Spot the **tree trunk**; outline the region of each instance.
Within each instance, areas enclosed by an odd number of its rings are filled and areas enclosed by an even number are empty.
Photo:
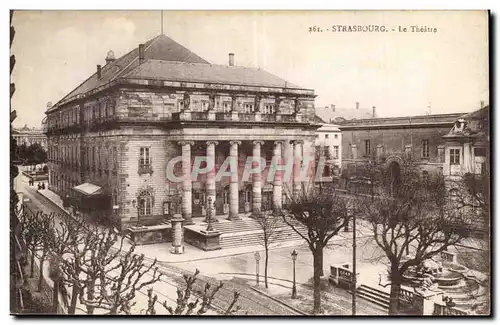
[[[35,256],[35,248],[33,247],[31,247],[31,265],[30,272],[31,276],[29,277],[33,278],[34,276],[34,272]]]
[[[389,311],[389,315],[398,315],[399,313],[399,294],[401,286],[402,280],[402,279],[399,273],[399,269],[396,267],[392,267],[390,276],[391,280],[390,299]]]
[[[266,244],[265,251],[265,268],[264,273],[265,271],[265,287],[267,290],[268,286],[268,257],[269,253],[267,245]]]
[[[68,314],[72,315],[75,314],[76,307],[78,294],[79,294],[79,290],[76,284],[77,282],[78,281],[74,281],[73,284],[73,288],[72,293],[70,306],[68,308]]]
[[[57,279],[54,281],[53,296],[53,313],[56,314],[57,314],[58,307],[59,301],[60,282],[60,281],[61,280]]]
[[[93,301],[94,299],[95,284],[95,280],[93,281],[92,281],[87,289],[87,298],[89,301]],[[94,310],[94,307],[89,305],[86,306],[88,316],[89,315],[92,315]]]
[[[313,314],[317,314],[321,312],[321,283],[322,267],[323,251],[322,247],[316,249],[313,253],[313,263],[314,267],[313,286],[314,291],[313,295],[314,297]]]
[[[42,288],[42,283],[44,278],[43,275],[43,265],[46,255],[46,251],[44,250],[40,259],[39,268],[39,274],[37,291],[40,292],[41,292]]]

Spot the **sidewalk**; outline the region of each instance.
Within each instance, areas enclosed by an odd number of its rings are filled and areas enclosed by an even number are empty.
[[[191,261],[203,260],[237,255],[255,252],[260,252],[264,251],[264,247],[261,245],[224,249],[213,251],[204,251],[184,242],[184,254],[173,254],[170,252],[172,245],[171,243],[157,243],[159,244],[140,245],[135,247],[135,252],[139,254],[143,254],[147,257],[152,260],[156,258],[158,262],[175,263],[179,263]],[[36,190],[42,195],[58,207],[69,216],[74,217],[71,213],[69,209],[63,207],[62,200],[58,195],[50,190],[47,189],[43,190]],[[305,240],[297,240],[278,243],[271,245],[272,249],[276,249],[290,247],[296,247],[305,244]],[[127,240],[124,240],[124,249],[131,247],[131,242]]]

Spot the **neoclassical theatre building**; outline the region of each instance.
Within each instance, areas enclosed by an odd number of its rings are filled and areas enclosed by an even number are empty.
[[[315,131],[319,126],[314,121],[314,90],[299,87],[261,69],[238,66],[234,64],[234,54],[229,54],[228,66],[211,64],[166,36],[160,35],[137,47],[116,60],[109,50],[105,66],[97,65],[96,72],[70,93],[46,111],[50,177],[49,188],[65,199],[80,213],[88,213],[100,218],[112,218],[122,229],[138,225],[153,225],[171,218],[174,213],[181,213],[187,224],[196,223],[206,212],[208,197],[214,204],[215,216],[233,219],[257,209],[265,210],[281,204],[288,188],[298,184],[277,174],[269,181],[267,173],[273,157],[285,162],[292,160],[300,167],[306,156],[314,156]],[[186,177],[180,182],[171,180],[167,173],[167,166],[173,158],[179,159],[175,167],[175,175],[188,175],[196,158],[204,156],[215,164],[215,169],[194,179]],[[254,174],[245,181],[242,176],[248,156],[265,158],[267,167],[263,172]],[[228,156],[238,162],[238,173],[217,180],[215,176]]]

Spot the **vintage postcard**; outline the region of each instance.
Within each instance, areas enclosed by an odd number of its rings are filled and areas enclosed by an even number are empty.
[[[11,173],[10,283],[11,314],[239,316],[358,316],[362,315],[489,316],[491,312],[490,169],[489,11],[44,11],[12,10],[10,31],[11,129],[10,151]]]

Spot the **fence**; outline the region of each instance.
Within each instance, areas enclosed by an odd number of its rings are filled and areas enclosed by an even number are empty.
[[[433,315],[438,316],[465,316],[469,315],[467,312],[455,307],[452,307],[437,303],[435,303],[434,306],[434,311]]]

